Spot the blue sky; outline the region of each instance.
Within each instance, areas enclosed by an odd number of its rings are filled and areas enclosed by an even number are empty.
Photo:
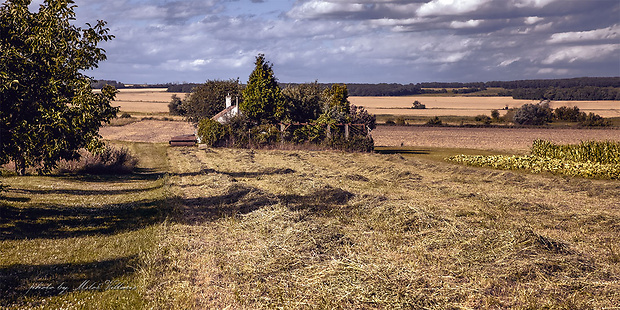
[[[275,74],[281,82],[366,83],[414,83],[428,81],[478,81],[603,76],[620,76],[620,0],[387,0],[381,1],[359,0],[76,0],[77,26],[105,19],[115,39],[102,45],[107,51],[108,60],[87,74],[99,79],[110,79],[128,83],[201,82],[211,79],[239,78],[244,83],[252,70],[255,56],[262,52],[274,66]],[[34,0],[32,10],[43,0]]]

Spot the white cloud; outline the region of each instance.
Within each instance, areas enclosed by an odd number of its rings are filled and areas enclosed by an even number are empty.
[[[618,53],[620,46],[620,44],[604,44],[603,45],[577,46],[564,48],[554,52],[544,59],[542,63],[547,65],[562,62],[572,63],[578,61],[591,61],[601,59],[606,57],[613,53]]]
[[[541,8],[557,0],[516,0],[514,3],[515,6],[519,8],[528,7],[532,7]]]
[[[551,38],[546,42],[551,43],[557,43],[580,42],[598,40],[617,40],[620,36],[620,26],[617,24],[606,28],[593,30],[589,31],[573,32],[556,33],[551,36]]]
[[[326,15],[345,13],[360,12],[364,10],[364,4],[358,3],[335,2],[322,0],[312,0],[294,8],[287,13],[289,17],[303,19],[307,18],[310,19]]]
[[[472,12],[478,9],[490,0],[433,0],[422,5],[417,11],[418,16],[432,16],[453,15],[457,15],[465,13]]]
[[[501,67],[505,67],[511,64],[520,60],[521,58],[519,57],[515,57],[517,58],[508,59],[503,61],[498,65]]]
[[[537,16],[530,16],[525,18],[525,23],[529,25],[535,24],[545,19]]]
[[[474,28],[478,26],[479,26],[482,21],[480,20],[468,20],[468,21],[461,22],[463,21],[454,21],[450,23],[450,27],[455,29],[466,28]]]

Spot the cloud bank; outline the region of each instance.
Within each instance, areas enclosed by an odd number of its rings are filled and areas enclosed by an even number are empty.
[[[411,83],[427,81],[478,81],[620,75],[620,3],[616,0],[385,0],[381,1],[359,0],[152,0],[77,0],[78,25],[101,19],[106,20],[115,39],[102,45],[107,51],[108,59],[89,75],[102,79],[113,79],[127,83],[200,82],[210,79],[240,78],[244,82],[252,70],[255,56],[261,52],[273,63],[276,76],[283,82],[318,82]],[[31,9],[36,10],[36,0]]]

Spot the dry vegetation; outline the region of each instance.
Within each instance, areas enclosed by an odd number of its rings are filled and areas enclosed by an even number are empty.
[[[616,307],[620,302],[620,183],[552,177],[456,166],[393,155],[349,154],[327,152],[176,148],[168,150],[172,168],[171,183],[175,204],[181,211],[178,220],[163,231],[153,278],[149,298],[158,308],[231,309],[283,308],[287,309],[314,308],[415,308],[422,309],[508,308],[523,309],[543,308],[574,309]]]
[[[168,142],[171,137],[186,134],[191,134],[195,132],[195,128],[190,124],[186,122],[176,121],[145,120],[135,122],[122,126],[110,126],[102,127],[99,132],[104,139],[111,140],[116,140],[138,142],[150,142],[155,143]]]
[[[165,88],[150,89],[146,88],[147,89],[121,89],[116,96],[115,101],[111,104],[114,106],[120,106],[121,112],[139,112],[148,114],[159,113],[166,113],[169,111],[168,104],[171,100],[172,95],[175,94],[182,99],[185,95],[185,93],[176,93],[166,92]]]
[[[393,97],[355,97],[348,97],[352,104],[363,106],[371,113],[381,115],[426,116],[445,116],[449,115],[462,116],[490,115],[491,110],[497,109],[501,112],[507,106],[510,108],[517,108],[527,103],[533,103],[537,101],[529,100],[517,100],[510,97],[479,97],[457,96],[415,96]],[[588,113],[592,112],[600,115],[604,117],[620,117],[620,102],[616,101],[553,101],[550,106],[554,108],[565,106],[571,107],[576,106],[582,111]],[[411,109],[412,103],[417,100],[426,105],[427,109]]]
[[[507,150],[520,152],[528,150],[536,139],[542,139],[561,144],[572,144],[590,140],[607,140],[620,141],[620,129],[554,129],[532,128],[474,128],[440,127],[398,126],[379,126],[372,133],[376,146],[383,146],[405,146],[451,148],[461,148]]]

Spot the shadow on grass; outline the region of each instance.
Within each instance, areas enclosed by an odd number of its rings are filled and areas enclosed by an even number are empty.
[[[162,221],[169,212],[165,199],[160,200],[144,200],[130,203],[114,204],[106,204],[95,207],[87,207],[58,205],[32,204],[22,207],[16,207],[0,201],[0,240],[11,240],[39,238],[65,238],[99,234],[111,234],[131,230],[136,230]]]
[[[136,256],[129,256],[115,259],[85,263],[68,263],[44,265],[25,265],[21,264],[0,268],[0,309],[14,304],[20,305],[26,297],[45,297],[56,296],[75,291],[102,291],[113,289],[115,285],[120,285],[130,289],[129,283],[116,282],[114,279],[134,272]]]
[[[321,188],[307,195],[276,195],[263,191],[258,188],[235,184],[229,188],[227,192],[221,195],[186,199],[178,198],[177,204],[185,206],[185,213],[183,217],[187,223],[198,223],[215,220],[219,218],[233,216],[240,214],[247,214],[263,207],[280,203],[286,205],[289,209],[294,211],[303,210],[311,212],[319,212],[328,211],[337,206],[346,204],[355,194],[338,188],[329,187]]]
[[[219,171],[209,168],[205,168],[200,170],[191,172],[177,173],[174,175],[182,177],[191,176],[197,176],[214,173],[218,173],[222,174],[227,175],[234,178],[253,178],[262,176],[273,175],[283,175],[288,174],[295,173],[295,170],[287,168],[284,169],[280,168],[267,168],[260,171],[255,171],[229,172]]]
[[[430,154],[430,150],[426,149],[417,149],[395,148],[383,148],[377,147],[379,148],[375,148],[375,152],[379,154],[406,154],[425,155]]]

